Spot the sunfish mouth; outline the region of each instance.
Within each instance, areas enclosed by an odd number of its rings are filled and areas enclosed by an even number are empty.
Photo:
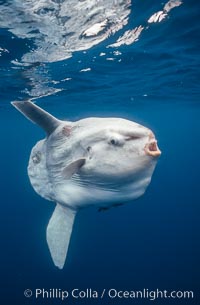
[[[153,138],[150,142],[145,145],[144,150],[145,151],[147,155],[154,157],[159,157],[161,154],[161,152],[157,145],[157,141],[154,139]]]

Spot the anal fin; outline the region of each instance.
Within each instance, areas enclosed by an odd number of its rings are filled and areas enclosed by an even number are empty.
[[[67,254],[68,249],[72,230],[76,213],[77,212],[67,207],[65,207],[59,204],[58,203],[48,224],[46,234],[47,241],[51,256],[55,265],[60,269],[62,269],[64,265]]]

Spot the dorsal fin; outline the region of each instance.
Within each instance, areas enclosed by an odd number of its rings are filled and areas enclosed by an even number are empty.
[[[25,101],[19,102],[20,101],[15,101],[10,103],[18,110],[27,118],[38,125],[46,132],[48,136],[60,125],[61,121],[56,118],[44,110],[33,103],[29,101]]]

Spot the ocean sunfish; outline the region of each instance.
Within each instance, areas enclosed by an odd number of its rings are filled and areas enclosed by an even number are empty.
[[[30,101],[25,101],[21,102],[15,101],[11,104],[20,111],[27,118],[41,127],[46,133],[46,138],[36,143],[31,152],[28,168],[28,174],[32,185],[35,191],[41,196],[48,200],[56,202],[56,207],[50,220],[47,227],[46,236],[49,249],[54,263],[58,268],[62,269],[65,262],[75,217],[79,209],[93,205],[102,210],[131,201],[141,196],[145,191],[149,184],[158,159],[161,153],[159,149],[153,132],[147,128],[132,121],[120,118],[97,118],[95,117],[83,119],[75,122],[59,120]]]

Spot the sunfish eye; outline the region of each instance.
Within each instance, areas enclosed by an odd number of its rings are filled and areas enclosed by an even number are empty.
[[[91,150],[91,146],[88,146],[87,149],[88,152],[92,151]]]
[[[115,139],[111,139],[110,142],[110,144],[115,145],[117,145],[117,141]]]
[[[120,136],[118,137],[111,137],[109,140],[109,144],[113,145],[114,146],[123,146],[124,142],[124,139]]]

